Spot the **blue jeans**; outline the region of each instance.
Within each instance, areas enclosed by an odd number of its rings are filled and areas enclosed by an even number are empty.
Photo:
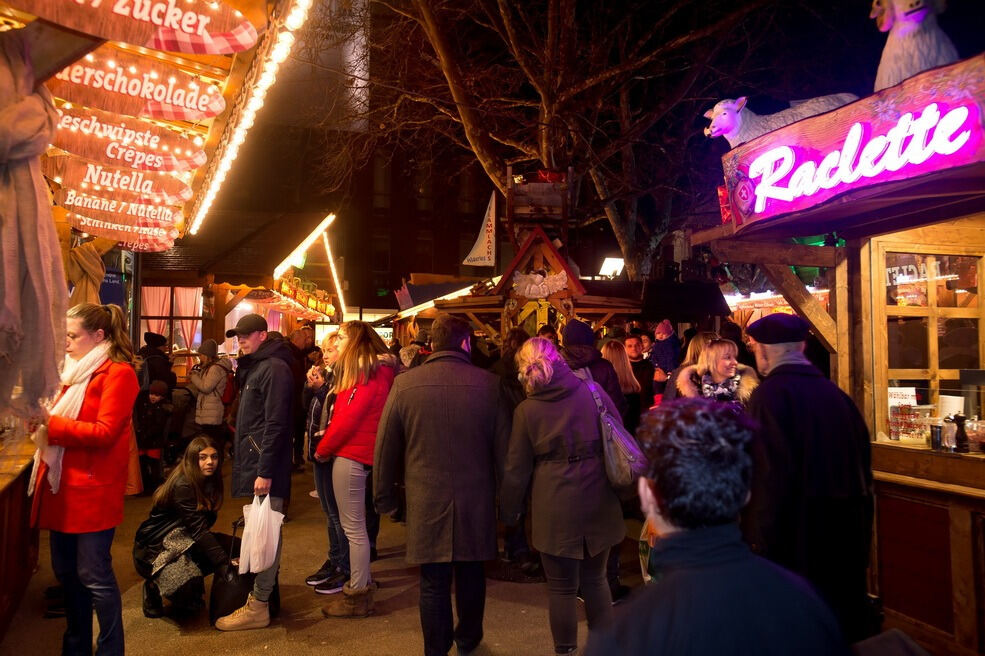
[[[62,654],[67,655],[92,654],[92,614],[95,609],[99,626],[96,655],[124,655],[124,638],[121,596],[113,570],[110,550],[115,530],[111,528],[99,532],[72,534],[50,530],[50,539],[52,567],[57,578],[64,588],[67,626],[63,639]]]
[[[328,555],[331,562],[345,574],[349,575],[351,570],[349,559],[349,544],[341,525],[338,506],[334,492],[332,478],[333,458],[323,463],[319,462],[314,462],[314,472],[315,486],[323,511],[327,518],[327,528],[329,543]]]

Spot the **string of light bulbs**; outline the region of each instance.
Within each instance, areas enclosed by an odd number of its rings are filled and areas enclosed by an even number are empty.
[[[195,235],[199,231],[250,129],[253,125],[257,114],[263,105],[266,94],[275,81],[280,66],[289,56],[295,40],[294,34],[305,25],[313,0],[294,0],[285,12],[283,20],[272,20],[257,52],[246,80],[251,83],[244,85],[212,162],[207,170],[201,193],[192,213],[193,219],[189,233]],[[231,123],[234,127],[229,129]]]

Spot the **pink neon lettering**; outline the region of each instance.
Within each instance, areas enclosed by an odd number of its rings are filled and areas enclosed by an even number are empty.
[[[855,123],[850,127],[840,150],[831,151],[822,158],[820,165],[809,160],[796,166],[796,153],[790,146],[780,146],[769,150],[758,156],[749,166],[749,179],[762,178],[755,188],[755,213],[763,212],[769,199],[790,202],[799,197],[810,197],[822,189],[831,189],[841,184],[851,184],[863,178],[874,178],[886,171],[895,172],[907,165],[920,165],[936,154],[952,155],[970,140],[971,129],[961,130],[970,115],[969,107],[955,107],[942,117],[936,103],[930,103],[915,120],[910,113],[903,114],[895,125],[884,135],[875,135],[862,145],[863,129],[862,123]],[[793,171],[785,186],[781,182]]]

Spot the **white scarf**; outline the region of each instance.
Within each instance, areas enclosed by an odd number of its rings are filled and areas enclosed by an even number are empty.
[[[82,406],[90,379],[93,373],[107,361],[111,344],[109,340],[104,340],[79,360],[74,360],[66,355],[61,378],[61,384],[67,388],[50,409],[50,414],[76,420]],[[64,447],[48,444],[48,433],[46,425],[41,425],[32,438],[38,447],[34,455],[34,462],[28,490],[29,496],[34,491],[37,474],[42,460],[49,466],[47,477],[53,495],[59,492]]]

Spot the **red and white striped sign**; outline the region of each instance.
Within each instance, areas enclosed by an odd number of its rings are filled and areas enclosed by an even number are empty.
[[[100,109],[117,114],[174,120],[194,121],[216,116],[225,110],[225,101],[219,88],[194,76],[171,67],[159,60],[134,55],[104,45],[63,69],[44,83],[54,96],[74,104]]]
[[[119,41],[164,51],[204,54],[229,54],[250,49],[257,42],[257,30],[240,12],[215,0],[8,0],[8,5],[74,30],[112,41]]]
[[[75,107],[67,104],[59,108],[61,117],[57,125],[53,145],[65,151],[96,162],[139,170],[160,171],[188,171],[202,166],[207,160],[206,153],[191,140],[149,121],[112,114],[100,110]]]
[[[86,193],[107,191],[119,193],[134,200],[143,199],[162,205],[180,205],[192,197],[192,189],[179,179],[168,173],[115,168],[88,161],[71,155],[44,155],[41,161],[43,174],[57,183]]]

